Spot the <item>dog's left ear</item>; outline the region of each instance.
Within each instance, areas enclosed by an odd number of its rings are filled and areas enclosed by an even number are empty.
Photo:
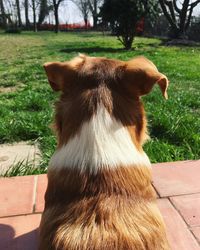
[[[157,83],[158,84],[165,99],[168,99],[167,90],[169,83],[169,82],[166,76],[158,71],[156,67],[152,62],[147,59],[143,57],[138,57],[136,58],[131,60],[127,62],[125,69],[124,78],[124,83],[129,92],[133,94],[133,95],[140,96],[148,94],[152,89],[155,83]]]

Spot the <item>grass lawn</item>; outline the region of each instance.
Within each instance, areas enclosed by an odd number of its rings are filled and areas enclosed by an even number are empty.
[[[48,163],[48,161],[54,150],[56,144],[55,137],[50,128],[53,116],[53,103],[57,98],[57,94],[53,93],[48,84],[42,65],[47,61],[68,60],[77,55],[78,52],[85,53],[92,56],[103,56],[125,60],[127,60],[137,55],[144,55],[155,63],[161,72],[167,75],[170,81],[169,96],[169,100],[165,101],[162,97],[160,91],[157,86],[148,96],[143,97],[148,118],[150,135],[152,139],[145,145],[145,149],[152,162],[177,161],[177,160],[196,159],[200,158],[200,47],[166,47],[162,45],[162,41],[156,39],[140,38],[136,38],[134,43],[135,49],[131,51],[123,51],[120,44],[115,37],[104,36],[100,33],[61,33],[57,35],[49,32],[40,32],[36,34],[27,32],[20,34],[0,34],[0,89],[2,93],[0,93],[0,144],[5,143],[19,141],[29,141],[32,143],[38,143],[43,155],[41,165],[34,169],[20,166],[9,175],[19,175],[35,173],[45,173]],[[10,89],[13,92],[5,92]]]

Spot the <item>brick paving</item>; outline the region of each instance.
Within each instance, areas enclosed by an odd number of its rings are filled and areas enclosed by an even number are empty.
[[[200,250],[200,160],[196,161],[188,161],[168,163],[153,164],[153,184],[158,194],[158,204],[166,224],[168,237],[172,250]],[[0,250],[37,250],[38,228],[41,216],[44,206],[44,195],[47,183],[47,179],[46,175],[40,175],[38,176],[30,176],[6,178],[0,178]]]

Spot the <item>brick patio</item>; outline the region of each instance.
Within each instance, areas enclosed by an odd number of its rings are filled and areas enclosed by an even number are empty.
[[[196,161],[188,161],[169,163],[153,164],[153,183],[158,195],[158,204],[166,223],[168,236],[172,250],[200,250],[200,160]],[[37,250],[37,231],[44,205],[44,194],[47,183],[46,175],[41,175],[37,176],[31,176],[8,178],[0,178],[0,250]]]

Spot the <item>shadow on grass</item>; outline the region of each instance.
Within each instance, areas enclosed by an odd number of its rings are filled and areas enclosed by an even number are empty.
[[[152,138],[154,137],[158,139],[159,140],[163,140],[163,139],[168,142],[168,143],[173,145],[180,146],[184,143],[184,136],[178,135],[180,134],[170,132],[169,134],[168,128],[162,125],[157,125],[153,124],[155,125],[151,128],[150,133]]]
[[[182,39],[163,39],[161,44],[162,46],[171,47],[177,47],[181,48],[188,47],[200,47],[200,43],[192,40]]]
[[[95,46],[97,47],[85,47],[87,48],[81,47],[76,47],[72,48],[72,47],[59,50],[61,51],[59,52],[69,53],[73,52],[82,53],[87,53],[87,54],[95,52],[105,52],[109,53],[122,52],[128,52],[125,49],[121,48],[115,48],[105,47],[101,47]]]
[[[135,51],[138,49],[148,48],[153,49],[151,48],[155,49],[163,45],[163,43],[162,42],[157,44],[153,43],[142,43],[144,42],[138,43],[136,42],[135,44],[134,42],[131,50],[126,50],[121,44],[121,48],[104,47],[98,46],[93,46],[88,44],[88,47],[79,47],[74,46],[74,44],[67,48],[61,49],[60,52],[65,53],[70,53],[74,52],[79,53],[87,53],[87,54],[96,52],[96,53],[100,52],[111,53],[117,53],[115,52],[121,53],[125,53],[133,51]]]

